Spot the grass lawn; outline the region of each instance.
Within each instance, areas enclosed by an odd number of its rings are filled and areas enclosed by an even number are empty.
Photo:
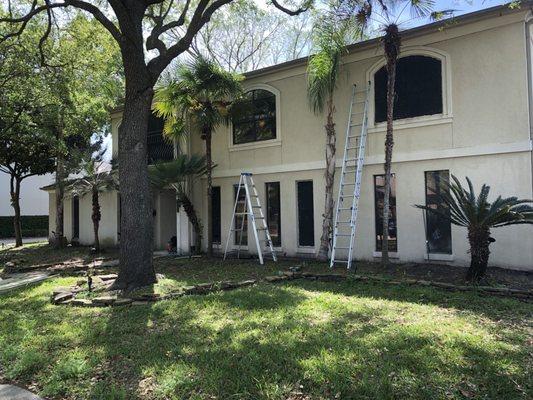
[[[532,373],[533,360],[532,305],[515,300],[480,296],[475,293],[452,293],[431,288],[348,281],[333,283],[297,280],[276,284],[265,284],[202,296],[190,296],[143,306],[94,309],[53,306],[48,301],[53,287],[71,284],[80,278],[61,277],[0,296],[0,379],[25,385],[52,399],[353,399],[529,399],[533,398]],[[264,269],[253,262],[213,262],[202,260],[161,260],[156,267],[175,286],[201,282],[261,276],[288,266],[271,264]]]

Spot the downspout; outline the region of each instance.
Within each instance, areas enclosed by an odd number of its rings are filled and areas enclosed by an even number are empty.
[[[533,12],[531,9],[526,16],[525,21],[526,58],[527,74],[528,99],[529,129],[531,174],[531,193],[533,197],[533,72],[532,53],[533,39],[532,35],[533,21]]]

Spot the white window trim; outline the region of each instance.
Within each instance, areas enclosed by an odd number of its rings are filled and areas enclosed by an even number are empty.
[[[420,55],[435,58],[441,62],[442,96],[443,112],[440,114],[429,115],[403,119],[394,121],[393,125],[395,129],[404,129],[425,126],[450,123],[453,121],[452,102],[451,68],[450,55],[442,50],[421,46],[404,47],[399,58],[416,55]],[[383,56],[367,72],[366,76],[367,80],[372,86],[369,94],[368,133],[382,132],[386,130],[386,122],[375,123],[375,107],[374,86],[375,82],[374,77],[376,72],[387,63]]]
[[[274,87],[266,84],[259,83],[247,86],[246,85],[245,92],[259,89],[267,91],[275,95],[276,121],[276,138],[274,139],[260,141],[248,143],[238,144],[233,144],[233,126],[231,121],[228,126],[228,148],[230,152],[235,151],[254,149],[277,146],[281,146],[282,141],[281,132],[281,114],[280,91]]]

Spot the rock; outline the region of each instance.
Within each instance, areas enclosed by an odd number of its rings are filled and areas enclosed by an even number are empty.
[[[241,287],[253,285],[257,283],[257,280],[243,280],[245,281],[240,281],[236,283],[238,287]]]
[[[289,271],[294,272],[298,272],[302,269],[301,268],[300,266],[293,266],[295,267],[291,267],[290,266]]]
[[[287,280],[288,277],[284,276],[268,276],[264,278],[266,282],[271,282],[271,283],[280,281]]]
[[[53,296],[52,301],[53,304],[61,304],[68,300],[72,299],[75,296],[70,292],[66,292],[62,293],[59,293]]]
[[[75,306],[88,307],[93,305],[92,301],[88,299],[73,299],[70,304],[73,306]]]
[[[338,274],[317,274],[316,273],[315,278],[322,281],[331,282],[346,280],[347,278],[347,276]]]
[[[70,292],[64,292],[60,293],[53,295],[52,299],[52,303],[57,305],[62,303],[65,302],[65,301],[73,298],[73,294]]]
[[[97,297],[92,300],[94,305],[112,305],[116,300],[116,298],[112,296],[99,296],[101,297]]]
[[[219,286],[219,290],[225,290],[223,291],[235,289],[237,286],[238,285],[234,282],[228,281],[224,282],[221,282]]]
[[[57,287],[53,289],[52,295],[54,296],[61,293],[69,293],[71,292],[71,288],[69,287]]]
[[[107,274],[105,275],[99,275],[94,278],[96,278],[97,277],[103,281],[115,280],[118,276],[117,274]]]
[[[131,304],[133,301],[132,299],[128,298],[118,298],[114,301],[113,306],[122,306]]]
[[[11,261],[7,262],[5,264],[6,269],[7,268],[13,268],[15,267],[15,263]]]
[[[131,305],[132,304],[134,306],[144,305],[148,305],[150,303],[146,301],[132,301]]]

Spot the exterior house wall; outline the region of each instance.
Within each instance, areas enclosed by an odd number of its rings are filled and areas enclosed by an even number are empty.
[[[482,183],[491,184],[493,200],[498,194],[532,198],[531,147],[529,132],[527,72],[524,14],[517,13],[457,27],[453,27],[404,41],[402,55],[420,54],[433,56],[443,60],[443,115],[395,121],[395,145],[392,170],[396,175],[398,242],[397,258],[403,261],[423,261],[426,255],[423,213],[412,205],[425,203],[424,171],[446,169],[463,180],[468,175],[479,189]],[[225,244],[233,210],[233,185],[238,182],[240,171],[252,172],[263,207],[265,207],[264,182],[280,181],[281,200],[282,252],[291,256],[318,251],[324,202],[324,116],[315,116],[307,106],[305,64],[249,78],[245,82],[246,88],[265,88],[277,94],[277,140],[234,146],[231,142],[232,127],[221,127],[213,137],[215,171],[213,185],[221,187],[222,223],[222,249]],[[356,258],[371,259],[380,255],[375,249],[374,193],[373,176],[383,172],[385,126],[381,124],[374,124],[373,105],[369,117],[370,124],[356,241]],[[364,89],[364,84],[384,62],[375,47],[346,56],[335,98],[337,133],[337,166],[340,167],[352,84]],[[497,241],[491,247],[491,264],[522,269],[533,269],[533,230],[531,226],[516,226],[497,229],[492,232]],[[300,180],[314,180],[314,249],[298,248],[297,241],[296,183]],[[453,255],[431,256],[439,261],[467,265],[469,260],[466,230],[452,226]],[[205,182],[194,193],[195,202],[203,211],[205,221]],[[192,135],[192,153],[203,153],[203,141]],[[250,252],[255,252],[249,229]],[[337,173],[335,191],[339,189]],[[517,241],[516,236],[526,239]]]
[[[400,261],[422,261],[426,258],[425,233],[422,212],[412,206],[425,203],[425,171],[448,170],[463,181],[469,175],[478,190],[483,182],[491,185],[491,200],[499,194],[532,198],[532,155],[529,118],[528,66],[525,17],[526,11],[502,10],[460,23],[412,32],[404,36],[402,55],[427,55],[441,60],[443,81],[443,114],[395,121],[395,144],[392,169],[396,179],[398,251],[395,255]],[[303,60],[247,74],[246,89],[264,88],[276,94],[277,136],[275,140],[239,145],[232,145],[232,127],[221,127],[213,136],[214,186],[221,186],[221,249],[225,245],[234,203],[233,185],[238,183],[240,172],[252,172],[264,208],[266,204],[265,182],[280,182],[282,246],[279,251],[288,255],[313,255],[318,250],[324,204],[325,135],[324,130],[325,116],[313,114],[308,107],[306,93],[306,66]],[[385,126],[374,123],[373,94],[371,90],[368,140],[356,240],[356,259],[372,259],[381,255],[375,251],[375,220],[373,176],[383,172]],[[345,58],[335,97],[337,140],[337,167],[341,166],[349,104],[353,83],[361,91],[384,62],[378,42],[355,45]],[[493,230],[496,241],[491,247],[491,265],[533,270],[533,226],[516,226]],[[296,183],[303,180],[313,180],[314,230],[315,248],[302,248],[298,246]],[[156,210],[154,244],[162,248],[175,232],[175,200],[170,192],[155,198]],[[435,261],[467,266],[469,259],[465,228],[452,226],[452,255],[431,255]],[[204,247],[206,242],[206,183],[203,179],[195,182],[192,188],[192,199],[204,225]],[[112,113],[113,154],[117,153],[121,112]],[[191,153],[204,153],[204,142],[194,133],[189,144]],[[252,237],[249,230],[250,251],[255,252]],[[334,190],[338,191],[339,167]]]

